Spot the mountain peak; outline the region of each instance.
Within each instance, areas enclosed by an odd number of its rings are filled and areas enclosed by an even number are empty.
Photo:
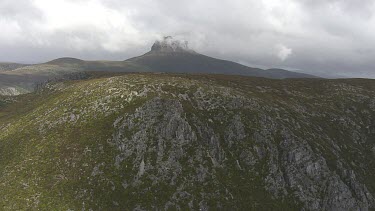
[[[178,52],[191,53],[195,53],[194,51],[190,49],[188,45],[188,41],[177,40],[171,36],[167,36],[160,40],[156,40],[151,49],[152,52],[165,52],[163,53]]]

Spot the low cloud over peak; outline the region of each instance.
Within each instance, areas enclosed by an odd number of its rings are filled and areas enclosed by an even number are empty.
[[[219,3],[213,0],[201,1],[196,0],[164,1],[136,0],[123,1],[117,0],[15,0],[1,0],[0,5],[0,27],[3,31],[0,35],[0,61],[41,62],[58,57],[69,56],[87,59],[108,59],[121,60],[147,52],[155,40],[169,34],[188,40],[192,50],[212,56],[267,67],[286,67],[303,70],[315,74],[336,74],[353,77],[375,77],[375,65],[372,60],[375,56],[375,5],[373,0],[356,1],[324,0],[224,0]]]

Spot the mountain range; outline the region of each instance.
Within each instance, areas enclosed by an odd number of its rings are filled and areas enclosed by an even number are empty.
[[[212,58],[195,52],[188,47],[188,43],[175,40],[169,36],[160,41],[156,41],[149,52],[141,56],[122,61],[88,61],[72,58],[60,58],[46,63],[33,65],[11,64],[0,64],[0,94],[7,95],[15,95],[29,92],[33,90],[36,84],[49,80],[59,78],[72,73],[92,71],[125,72],[155,72],[178,73],[201,73],[237,75],[261,77],[278,79],[293,78],[315,78],[315,76],[278,69],[263,70],[263,69],[248,67],[234,62]]]

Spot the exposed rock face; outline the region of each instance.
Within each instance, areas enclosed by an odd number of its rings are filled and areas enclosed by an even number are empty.
[[[190,49],[188,45],[188,41],[183,41],[177,40],[170,36],[166,36],[160,41],[156,41],[153,45],[151,49],[151,52],[173,53],[179,52],[182,53],[195,53],[194,51]]]
[[[45,207],[66,209],[101,210],[158,210],[162,209],[185,210],[232,210],[370,210],[375,208],[374,151],[375,86],[373,81],[353,81],[299,80],[281,81],[235,77],[207,76],[172,76],[157,74],[153,75],[132,75],[86,80],[81,82],[48,84],[37,99],[47,102],[34,107],[21,119],[7,117],[0,125],[1,158],[0,163],[0,208],[34,208]],[[20,169],[29,174],[20,174]]]

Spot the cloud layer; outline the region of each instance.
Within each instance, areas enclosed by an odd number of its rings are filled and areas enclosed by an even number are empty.
[[[199,52],[216,57],[228,59],[254,66],[288,68],[323,75],[337,75],[353,77],[375,77],[375,20],[375,0],[364,0],[359,3],[355,0],[207,0],[179,0],[67,0],[0,0],[0,60],[5,61],[32,62],[41,62],[64,56],[71,56],[86,59],[108,59],[121,60],[147,52],[154,40],[166,35],[176,36],[189,41],[192,48]]]

